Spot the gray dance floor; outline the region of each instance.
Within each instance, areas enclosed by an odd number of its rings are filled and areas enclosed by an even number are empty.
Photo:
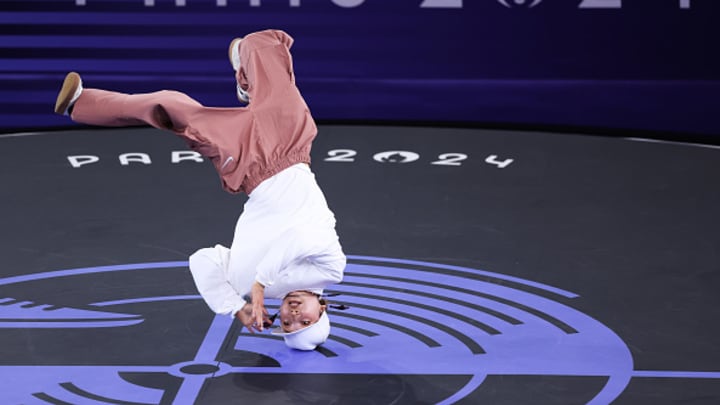
[[[272,334],[248,334],[229,318],[212,314],[196,292],[187,267],[187,257],[200,247],[231,243],[232,231],[245,199],[225,193],[211,165],[189,152],[180,138],[149,128],[103,129],[82,127],[48,132],[0,135],[0,257],[0,404],[436,404],[720,404],[720,186],[720,147],[590,135],[452,128],[322,125],[313,150],[313,169],[338,220],[338,232],[349,260],[344,282],[332,288],[333,301],[350,309],[330,312],[334,327],[328,343],[314,352],[293,352]]]

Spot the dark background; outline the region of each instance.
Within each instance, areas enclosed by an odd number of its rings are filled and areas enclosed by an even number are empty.
[[[691,0],[689,9],[681,9],[679,0],[624,0],[621,9],[580,9],[581,0],[544,0],[531,8],[509,0],[506,7],[498,0],[460,0],[461,8],[421,8],[422,0],[366,0],[355,7],[342,7],[330,0],[302,1],[264,0],[254,7],[249,0],[228,0],[222,8],[213,0],[185,0],[186,6],[176,6],[173,0],[156,0],[153,7],[144,6],[143,0],[87,0],[83,7],[70,0],[0,1],[0,130],[9,131],[70,126],[69,120],[51,115],[55,95],[66,72],[74,69],[82,74],[86,86],[140,93],[167,88],[183,90],[207,105],[235,105],[234,80],[227,58],[227,45],[232,38],[263,28],[282,28],[295,37],[294,54],[298,83],[316,118],[322,122],[422,122],[531,129],[544,128],[658,136],[715,142],[720,131],[717,119],[720,66],[718,52],[720,4],[714,0]]]

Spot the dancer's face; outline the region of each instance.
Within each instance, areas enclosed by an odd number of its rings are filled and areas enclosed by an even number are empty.
[[[279,311],[281,329],[285,332],[292,332],[306,327],[316,323],[327,306],[321,304],[319,299],[315,294],[305,291],[295,291],[290,293],[284,298]]]

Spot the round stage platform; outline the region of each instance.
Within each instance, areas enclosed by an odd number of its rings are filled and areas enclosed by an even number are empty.
[[[313,147],[312,168],[337,219],[337,230],[348,260],[344,281],[331,289],[332,302],[350,307],[344,311],[331,310],[333,328],[329,342],[313,352],[292,351],[270,333],[249,334],[228,317],[214,316],[197,293],[187,266],[187,257],[199,248],[229,243],[246,197],[224,193],[212,165],[187,149],[181,139],[151,128],[104,129],[82,128],[49,132],[0,135],[0,199],[2,206],[0,296],[0,404],[221,404],[239,401],[256,404],[676,404],[717,404],[720,399],[720,294],[720,147],[590,135],[452,128],[322,125]]]

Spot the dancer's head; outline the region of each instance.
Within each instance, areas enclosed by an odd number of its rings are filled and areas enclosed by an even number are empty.
[[[286,344],[292,348],[302,350],[312,350],[327,340],[330,332],[330,324],[326,309],[327,305],[322,301],[318,295],[308,291],[293,291],[285,296],[279,310],[280,326],[271,333],[283,336]]]

